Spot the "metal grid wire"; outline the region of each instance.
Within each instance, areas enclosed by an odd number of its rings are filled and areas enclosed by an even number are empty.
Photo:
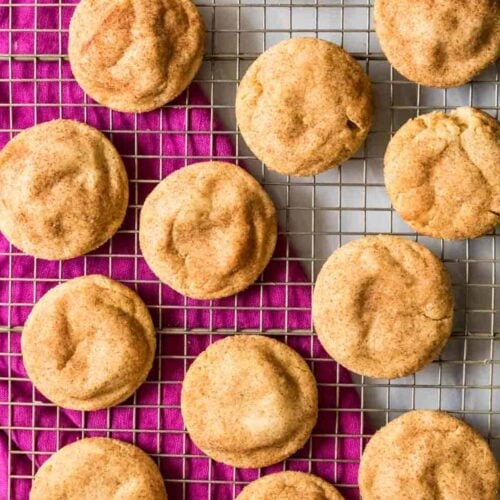
[[[497,262],[499,254],[498,233],[474,241],[447,242],[417,236],[393,211],[384,189],[381,160],[389,138],[408,118],[437,109],[448,110],[460,105],[476,105],[498,118],[500,85],[498,66],[489,68],[472,83],[458,89],[436,90],[409,83],[392,69],[381,52],[373,27],[373,0],[284,1],[280,0],[215,0],[197,3],[207,25],[206,57],[196,80],[211,104],[205,106],[222,119],[226,132],[235,144],[235,156],[228,160],[245,164],[272,196],[279,211],[282,232],[291,244],[277,261],[300,262],[309,276],[305,285],[311,288],[323,263],[334,249],[352,239],[380,232],[398,234],[417,240],[432,249],[445,263],[452,275],[456,301],[454,333],[438,361],[413,376],[391,381],[356,377],[348,385],[359,390],[360,410],[375,429],[409,409],[426,408],[447,410],[471,423],[488,439],[498,458],[500,454],[499,344],[497,338],[500,324]],[[280,40],[299,36],[313,36],[336,42],[353,54],[370,76],[375,92],[377,109],[374,127],[361,151],[342,166],[314,178],[288,178],[269,171],[253,157],[238,134],[234,118],[234,100],[237,82],[257,55]],[[152,155],[138,152],[139,116],[135,116],[131,128],[116,130],[113,125],[115,116],[110,110],[106,126],[100,128],[112,139],[124,136],[132,148],[122,155],[128,164],[131,181],[131,219],[116,237],[133,235],[133,251],[123,255],[113,252],[113,245],[84,259],[83,272],[89,272],[98,259],[113,277],[113,258],[129,258],[134,279],[124,281],[140,290],[148,285],[157,290],[157,301],[147,303],[154,315],[160,335],[156,371],[148,381],[175,393],[179,390],[183,374],[196,353],[189,348],[195,336],[208,343],[222,335],[239,331],[238,315],[246,310],[260,313],[260,323],[244,331],[279,336],[289,342],[295,337],[310,340],[310,351],[306,358],[313,368],[329,359],[316,353],[313,328],[297,329],[290,326],[289,315],[310,313],[285,303],[268,309],[284,314],[283,328],[269,330],[264,327],[262,305],[241,305],[237,297],[230,303],[199,306],[185,299],[180,305],[165,302],[158,281],[137,279],[141,258],[137,242],[138,215],[144,186],[153,187],[159,179],[141,179],[140,161],[176,159],[189,164],[200,159],[187,153],[174,158],[161,149]],[[59,82],[60,94],[58,113],[62,117],[69,106],[80,109],[85,122],[99,106],[86,98],[71,104],[63,100],[63,83],[72,81],[66,57],[67,25],[62,22],[65,11],[72,11],[77,1],[44,1],[0,0],[1,84],[11,97],[16,85],[34,86],[45,81]],[[17,349],[20,326],[11,324],[10,313],[8,324],[0,325],[3,335],[0,355],[9,358],[8,373],[0,378],[7,391],[8,419],[5,425],[9,448],[9,497],[16,498],[17,481],[30,482],[36,468],[13,475],[12,463],[21,452],[13,447],[11,436],[16,432],[37,433],[36,407],[52,407],[39,399],[33,388],[27,402],[11,402],[13,382],[28,382],[27,377],[13,378],[10,367],[21,358]],[[191,478],[186,460],[204,458],[189,451],[184,430],[150,429],[159,436],[155,457],[161,466],[165,458],[174,472],[166,480],[182,498],[195,498],[193,484],[207,483],[207,497],[226,498],[213,487],[225,483],[234,495],[246,481],[234,472],[232,479],[217,478],[216,464],[210,461],[207,478]],[[13,265],[23,256],[8,246],[0,255],[8,257],[9,269],[0,278],[7,291],[0,305],[30,309],[38,296],[41,280],[49,286],[69,278],[64,263],[58,263],[54,277],[39,278],[35,259],[32,277],[25,280],[33,289],[33,301],[18,303],[12,295]],[[20,131],[18,115],[32,108],[34,123],[45,121],[47,103],[38,102],[35,90],[33,103],[0,102],[0,112],[8,113],[10,127],[0,131],[5,140]],[[118,408],[131,414],[131,428],[120,431],[122,438],[141,444],[134,424],[142,411],[160,412],[179,408],[177,399],[170,404],[142,400],[137,396]],[[88,414],[80,415],[79,437],[104,429],[105,435],[118,436],[114,423],[116,409],[107,411],[104,425],[96,425]],[[187,315],[198,307],[207,312],[209,328],[191,329]],[[322,404],[320,411],[336,412],[341,384],[319,381],[319,390],[333,392],[334,407]],[[182,446],[178,453],[161,453],[161,434],[166,437],[181,436]],[[214,314],[222,310],[234,315],[232,326],[220,331],[214,328]],[[183,318],[178,328],[164,327],[164,311],[180,310]],[[32,422],[16,423],[15,404],[31,407]],[[54,409],[58,448],[69,431],[63,426],[59,409]],[[336,444],[341,437],[334,425],[328,432],[315,431],[312,438],[327,438]],[[46,76],[38,71],[43,62],[58,64],[58,77]],[[312,444],[303,458],[313,472],[317,461]],[[180,366],[181,378],[170,379],[162,364]],[[52,28],[38,28],[38,18],[53,16]],[[32,48],[18,52],[19,37],[29,37]],[[29,69],[26,77],[14,77],[14,65],[24,65]],[[52,40],[52,50],[40,51],[38,47],[41,37]],[[26,24],[24,9],[34,9],[34,24]],[[336,473],[337,459],[333,456],[331,481],[338,484]],[[277,284],[264,278],[256,285],[262,289]],[[175,352],[168,346],[174,336],[181,343]],[[148,132],[161,135],[171,133],[162,126]],[[189,94],[184,105],[176,103],[165,107],[182,106],[190,113]],[[340,484],[348,493],[356,484]],[[299,283],[285,282],[288,291]],[[362,427],[359,438],[370,436]],[[39,451],[33,448],[29,454],[34,457]]]

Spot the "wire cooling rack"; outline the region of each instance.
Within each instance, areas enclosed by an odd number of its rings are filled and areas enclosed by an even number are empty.
[[[55,436],[54,451],[67,442],[87,435],[105,435],[126,439],[146,448],[162,468],[171,498],[232,498],[253,476],[218,471],[218,465],[192,450],[182,424],[171,424],[179,415],[178,393],[185,370],[202,347],[222,335],[243,331],[275,335],[293,344],[294,339],[305,340],[311,349],[301,352],[314,369],[325,363],[335,366],[318,348],[310,320],[310,309],[290,304],[289,295],[294,286],[311,288],[322,265],[333,250],[352,239],[379,232],[398,234],[422,242],[444,261],[453,278],[456,306],[454,332],[439,360],[413,376],[391,381],[357,377],[341,384],[338,366],[331,381],[319,380],[320,409],[332,422],[328,428],[316,429],[304,452],[279,467],[293,468],[295,462],[340,486],[346,497],[357,498],[356,480],[347,480],[338,471],[341,464],[360,460],[340,458],[336,448],[342,438],[334,416],[344,386],[355,388],[360,395],[359,409],[373,430],[409,409],[424,408],[447,410],[471,423],[487,438],[498,458],[500,454],[500,352],[497,337],[500,325],[498,282],[498,233],[477,240],[451,243],[417,236],[392,209],[383,185],[382,158],[389,138],[408,118],[437,109],[448,110],[460,105],[474,105],[499,118],[499,66],[490,67],[472,83],[457,89],[435,90],[410,83],[392,69],[381,52],[373,27],[373,0],[249,1],[225,0],[197,1],[207,26],[206,58],[195,82],[202,87],[210,104],[196,104],[224,121],[224,130],[197,132],[209,136],[211,157],[216,134],[231,138],[236,152],[225,159],[246,165],[273,197],[279,212],[281,227],[289,242],[274,262],[287,268],[298,261],[308,275],[302,283],[270,280],[264,275],[255,287],[263,294],[267,286],[285,285],[285,301],[267,308],[235,298],[221,303],[200,304],[182,299],[170,300],[155,278],[138,278],[143,261],[137,246],[137,221],[145,187],[151,189],[159,179],[144,178],[141,163],[170,160],[189,164],[200,159],[186,149],[183,154],[172,154],[162,148],[145,154],[137,149],[141,133],[168,135],[173,131],[151,123],[141,128],[141,117],[135,116],[117,130],[116,116],[82,95],[68,101],[64,84],[73,82],[66,56],[68,19],[77,1],[44,1],[0,0],[0,113],[9,125],[0,130],[2,145],[24,127],[73,112],[89,123],[99,114],[99,128],[117,143],[129,170],[132,192],[128,221],[108,246],[81,260],[81,274],[98,269],[136,288],[145,297],[160,333],[156,367],[147,383],[159,386],[157,400],[145,400],[140,393],[119,407],[97,415],[73,413],[73,425],[69,425],[65,416],[36,393],[25,375],[15,375],[20,363],[19,338],[23,319],[42,292],[76,273],[64,263],[55,263],[51,271],[40,276],[40,264],[2,242],[0,253],[0,307],[8,308],[7,318],[1,321],[0,356],[5,360],[0,377],[0,408],[6,410],[1,425],[8,450],[7,469],[7,498],[26,498],[41,453],[38,438],[48,432]],[[256,56],[280,40],[300,36],[313,36],[336,42],[354,55],[373,81],[377,109],[374,127],[362,149],[341,167],[313,178],[290,179],[269,171],[253,157],[238,134],[234,118],[234,101],[237,83]],[[59,88],[55,101],[49,101],[35,89],[45,82]],[[17,284],[32,288],[32,301],[13,296]],[[194,310],[204,314],[205,328],[192,327],[189,317]],[[245,313],[258,313],[258,322],[242,328],[238,318]],[[150,428],[138,432],[135,423],[148,412],[153,416]],[[351,437],[359,440],[360,451],[370,432],[363,424]],[[320,441],[334,449],[329,457],[318,458],[315,447]],[[184,108],[187,116],[192,107],[188,96],[164,108]],[[266,327],[265,314],[280,314],[280,328]],[[31,436],[29,449],[18,449],[15,441],[24,435]],[[15,268],[22,263],[30,269],[27,277],[16,278]],[[215,328],[217,313],[228,317],[228,328]],[[309,328],[297,327],[292,315],[308,318]],[[132,242],[128,251],[117,251],[119,238]],[[116,271],[115,260],[126,259],[128,271]],[[204,474],[194,473],[196,461],[206,461]],[[40,408],[51,414],[45,423],[36,416]],[[165,318],[164,313],[178,315],[174,327]],[[19,419],[18,408],[28,409],[29,419]],[[26,388],[21,398],[13,393],[14,385]],[[164,411],[174,412],[166,424],[161,417]],[[176,450],[164,446],[165,440],[178,443]],[[148,435],[155,436],[154,444],[144,444]]]

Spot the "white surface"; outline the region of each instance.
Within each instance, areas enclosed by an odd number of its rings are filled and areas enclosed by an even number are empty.
[[[339,2],[307,2],[287,4],[268,1],[266,9],[260,1],[249,1],[239,4],[230,0],[216,0],[217,7],[199,3],[210,34],[207,49],[209,55],[200,74],[203,86],[228,130],[233,130],[238,153],[236,161],[244,163],[265,186],[280,210],[281,228],[288,233],[295,254],[303,261],[306,272],[314,280],[324,261],[338,246],[366,234],[383,232],[403,234],[427,246],[445,261],[453,279],[457,310],[453,336],[442,353],[441,359],[414,376],[392,381],[355,378],[363,385],[363,406],[372,410],[369,418],[378,427],[398,414],[387,409],[438,408],[457,412],[489,438],[496,453],[500,454],[500,442],[495,439],[500,432],[499,345],[495,336],[500,328],[500,294],[495,292],[498,281],[498,234],[467,242],[447,242],[416,236],[392,209],[383,185],[382,158],[390,135],[410,118],[433,109],[473,104],[498,118],[499,87],[497,66],[490,67],[471,84],[455,89],[443,90],[424,88],[408,82],[391,69],[381,53],[373,28],[373,10],[365,0]],[[265,49],[290,36],[315,36],[342,44],[346,50],[357,54],[357,59],[367,71],[373,83],[376,107],[374,127],[363,148],[339,169],[335,168],[315,178],[287,178],[266,169],[251,154],[237,134],[233,108],[237,82],[254,58]]]

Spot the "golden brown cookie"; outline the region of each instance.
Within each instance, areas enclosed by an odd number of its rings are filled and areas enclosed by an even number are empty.
[[[398,72],[410,80],[430,87],[453,87],[465,84],[498,58],[500,51],[500,4],[498,0],[376,0],[374,14],[376,31],[382,49],[389,61]]]
[[[251,483],[243,489],[236,499],[240,500],[342,500],[343,496],[329,483],[314,475],[301,472],[286,471],[265,476]]]
[[[296,38],[281,42],[265,52],[252,64],[241,81],[236,97],[236,117],[242,135],[252,152],[271,169],[286,175],[301,176],[315,175],[338,165],[352,156],[364,141],[371,127],[373,114],[372,95],[370,81],[357,62],[339,46],[326,41],[310,38]]]
[[[99,131],[82,123],[70,120],[54,120],[25,130],[9,142],[0,153],[0,230],[11,243],[26,253],[40,258],[52,260],[67,259],[83,255],[101,246],[115,233],[123,222],[128,202],[128,178],[121,159],[114,147]]]
[[[196,358],[186,374],[181,393],[181,408],[184,422],[192,440],[202,451],[215,460],[232,466],[257,468],[274,464],[289,457],[304,445],[309,438],[317,419],[318,409],[318,397],[315,378],[304,360],[293,350],[283,343],[263,336],[241,335],[226,338],[216,342]]]
[[[196,6],[189,0],[81,0],[75,11],[69,28],[69,57],[73,74],[83,90],[99,103],[117,111],[128,112],[143,112],[155,109],[174,99],[190,84],[201,64],[204,48],[204,26]]]
[[[443,265],[425,246],[396,236],[380,235],[367,237],[347,243],[333,253],[320,272],[315,287],[312,306],[315,329],[324,348],[335,360],[355,373],[378,378],[396,378],[414,373],[437,357],[452,331],[453,300],[449,276]]]
[[[163,479],[157,466],[152,459],[136,446],[115,439],[105,438],[86,438],[63,447],[46,461],[36,474],[30,494],[30,500],[50,500],[67,499],[90,500],[118,499],[123,500],[167,500],[167,495]]]
[[[371,439],[365,449],[361,461],[359,475],[360,492],[363,500],[422,500],[435,499],[458,500],[495,500],[498,487],[498,474],[497,463],[486,441],[469,425],[443,412],[433,411],[411,411],[392,421],[377,432]]]
[[[136,293],[124,285],[100,275],[92,275],[74,279],[58,286],[46,293],[33,309],[24,327],[21,339],[23,361],[29,377],[40,392],[54,403],[65,408],[80,410],[94,410],[113,406],[127,399],[145,380],[152,366],[156,344],[156,334],[150,315],[144,303]]]
[[[385,184],[394,207],[405,221],[417,232],[433,237],[453,240],[477,237],[492,231],[500,221],[500,123],[490,116],[474,108],[461,107],[448,114],[436,112],[420,116],[409,121],[399,129],[389,144],[385,156]]]
[[[198,299],[213,299],[229,296],[245,289],[255,281],[267,265],[274,251],[277,237],[277,221],[275,208],[269,196],[251,175],[241,168],[228,163],[216,162],[208,162],[190,165],[175,172],[162,181],[146,199],[140,218],[140,246],[148,265],[162,281],[181,294]]]

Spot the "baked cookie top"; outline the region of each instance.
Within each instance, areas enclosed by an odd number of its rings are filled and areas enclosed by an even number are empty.
[[[313,313],[314,325],[320,341],[324,348],[337,362],[358,374],[379,378],[394,378],[413,374],[438,356],[452,330],[453,300],[449,276],[443,264],[425,247],[417,243],[396,236],[381,235],[367,237],[347,243],[332,254],[319,273],[313,296]]]
[[[67,259],[83,255],[101,246],[117,231],[124,218],[128,202],[128,178],[121,158],[111,143],[99,131],[82,123],[70,120],[54,120],[25,130],[12,139],[0,152],[0,230],[11,243],[26,253],[40,258],[52,260]]]
[[[74,76],[83,90],[99,103],[117,111],[128,112],[143,112],[155,109],[174,99],[190,84],[201,64],[204,48],[204,26],[196,6],[189,0],[81,0],[75,11],[69,28],[69,59]]]
[[[310,38],[296,38],[281,42],[260,55],[250,67],[241,81],[236,98],[236,116],[241,133],[252,152],[271,169],[283,174],[298,176],[314,175],[338,165],[353,155],[364,141],[371,127],[373,112],[371,84],[367,76],[357,62],[339,46],[326,41]]]
[[[167,500],[167,495],[162,477],[157,466],[151,458],[134,445],[110,438],[85,438],[65,446],[49,458],[41,467],[36,474],[30,494],[30,500],[78,499],[83,500],[111,499],[130,500]]]
[[[433,498],[460,500],[480,499],[485,500],[495,500],[498,487],[498,472],[497,463],[485,440],[469,425],[443,412],[418,410],[409,412],[393,420],[377,432],[371,439],[365,449],[361,461],[359,473],[359,483],[361,495],[364,500],[427,500]]]
[[[272,474],[263,477],[251,483],[243,489],[236,499],[240,500],[342,500],[343,496],[329,483],[314,475],[301,472],[289,471]]]
[[[382,50],[396,70],[410,80],[430,87],[453,87],[465,84],[498,58],[500,51],[500,9],[498,0],[376,0],[374,9],[375,27]]]
[[[190,165],[174,172],[161,182],[146,199],[140,218],[140,246],[148,265],[161,280],[178,292],[194,299],[211,299],[229,296],[247,288],[257,279],[267,265],[274,251],[277,238],[277,222],[276,211],[270,198],[257,181],[243,169],[232,164],[219,162],[207,162]]]
[[[58,286],[46,293],[34,307],[24,327],[21,339],[23,361],[29,377],[37,389],[52,402],[64,408],[79,410],[94,410],[113,406],[127,399],[144,381],[152,366],[156,344],[156,333],[148,310],[138,295],[122,284],[100,275],[91,275],[74,279]]]
[[[400,128],[390,142],[385,154],[384,167],[385,184],[394,207],[405,221],[417,232],[433,237],[453,240],[477,237],[492,231],[500,221],[500,123],[487,114],[471,107],[461,107],[448,114],[435,112],[412,119]]]
[[[192,440],[202,451],[215,460],[232,466],[257,468],[274,464],[290,456],[303,446],[309,438],[317,419],[318,409],[318,396],[315,378],[306,363],[299,354],[285,344],[266,337],[249,335],[239,335],[225,338],[212,344],[198,356],[190,367],[183,382],[181,397],[181,408],[184,422]]]

